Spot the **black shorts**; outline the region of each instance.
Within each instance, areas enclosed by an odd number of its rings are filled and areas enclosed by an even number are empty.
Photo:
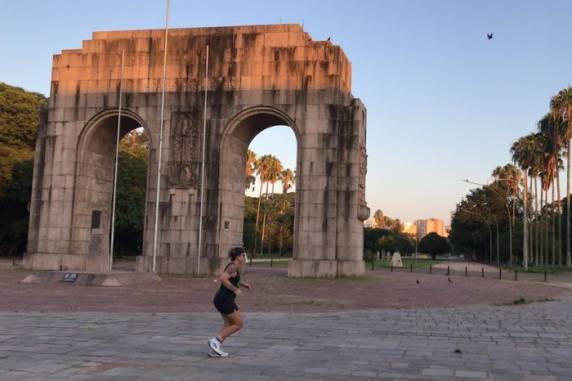
[[[239,310],[238,306],[237,305],[234,300],[230,299],[231,298],[219,297],[218,295],[214,297],[213,303],[215,307],[221,314],[226,315],[233,313]]]

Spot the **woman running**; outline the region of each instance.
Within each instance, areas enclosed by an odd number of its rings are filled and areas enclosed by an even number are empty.
[[[214,357],[227,357],[228,353],[224,352],[221,348],[221,344],[226,338],[240,330],[243,326],[243,319],[235,300],[236,296],[241,295],[240,286],[250,289],[251,285],[245,282],[240,282],[240,277],[239,268],[241,264],[246,263],[246,251],[241,247],[236,247],[230,250],[229,256],[231,261],[225,268],[219,278],[221,285],[214,298],[213,302],[217,310],[221,313],[224,323],[223,327],[216,336],[209,339],[208,344],[210,349],[209,356]]]

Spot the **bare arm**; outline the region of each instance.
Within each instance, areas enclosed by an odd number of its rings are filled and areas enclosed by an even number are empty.
[[[234,276],[235,276],[238,270],[237,266],[233,264],[231,264],[225,269],[227,270],[223,271],[219,277],[219,281],[228,289],[232,291],[237,295],[240,295],[241,292],[239,288],[234,286],[230,281],[229,279]]]

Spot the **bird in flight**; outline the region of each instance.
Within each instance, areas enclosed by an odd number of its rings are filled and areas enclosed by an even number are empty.
[[[487,39],[490,40],[493,38],[493,33],[487,33]]]

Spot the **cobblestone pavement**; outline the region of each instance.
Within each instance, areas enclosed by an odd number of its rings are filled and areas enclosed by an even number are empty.
[[[174,380],[346,380],[350,379],[419,380],[572,380],[572,299],[519,306],[498,306],[427,309],[387,309],[314,313],[246,313],[245,329],[223,345],[232,355],[228,358],[208,359],[206,340],[219,326],[221,317],[213,313],[111,313],[89,312],[51,313],[0,313],[0,380]]]

